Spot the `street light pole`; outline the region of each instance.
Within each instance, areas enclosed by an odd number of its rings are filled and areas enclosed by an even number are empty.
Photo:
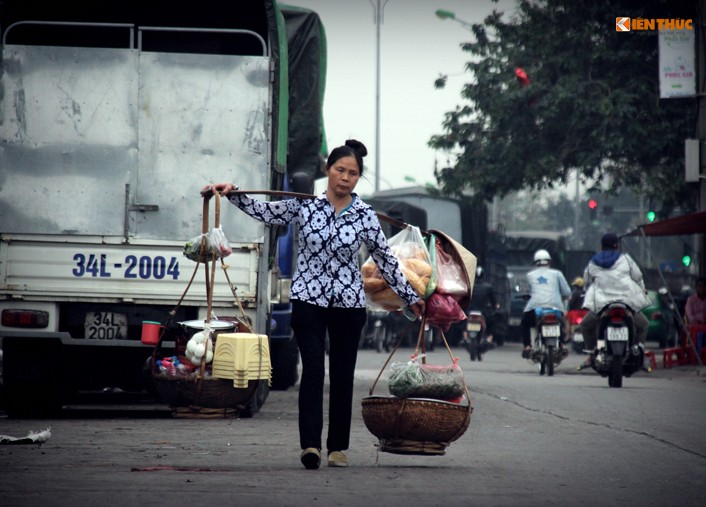
[[[376,111],[375,116],[375,181],[374,187],[376,193],[380,188],[380,84],[381,80],[380,73],[381,24],[383,23],[383,12],[388,0],[369,0],[375,10],[374,17],[374,22],[376,25],[376,94],[375,107]]]

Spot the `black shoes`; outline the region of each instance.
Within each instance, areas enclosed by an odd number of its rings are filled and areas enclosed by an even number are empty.
[[[301,461],[305,468],[311,470],[319,468],[321,460],[321,455],[319,450],[315,448],[311,447],[304,450],[301,455]]]

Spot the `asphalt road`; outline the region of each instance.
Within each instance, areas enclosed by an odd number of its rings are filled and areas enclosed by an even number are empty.
[[[189,506],[214,505],[279,506],[535,506],[701,506],[706,504],[706,369],[685,366],[628,377],[620,389],[609,388],[606,380],[589,371],[575,372],[580,357],[569,356],[552,377],[539,376],[537,368],[521,358],[518,344],[509,344],[489,352],[481,363],[472,362],[465,350],[455,349],[472,395],[474,410],[469,430],[448,448],[445,456],[407,456],[378,452],[376,439],[364,425],[359,407],[388,355],[364,349],[359,355],[349,469],[323,467],[315,471],[304,470],[299,461],[297,426],[297,388],[272,392],[262,410],[251,419],[177,419],[162,405],[72,406],[57,420],[12,420],[0,417],[0,434],[18,437],[50,427],[52,436],[44,445],[0,445],[0,504],[4,506],[129,505]],[[428,356],[430,365],[450,363],[448,351],[438,348]],[[407,360],[412,349],[400,349],[392,360]],[[376,394],[387,394],[383,379],[375,389]]]

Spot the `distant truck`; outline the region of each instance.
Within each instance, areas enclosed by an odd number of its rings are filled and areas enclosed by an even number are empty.
[[[140,342],[142,321],[164,321],[183,293],[196,265],[181,254],[185,243],[202,232],[202,201],[198,191],[208,182],[232,181],[247,189],[312,191],[326,151],[321,116],[325,46],[323,27],[314,11],[282,7],[274,0],[231,3],[207,0],[189,6],[167,2],[5,0],[0,5],[1,66],[0,73],[0,308],[6,410],[10,415],[49,414],[78,392],[114,388],[137,393],[150,388],[144,365],[153,350]],[[269,229],[223,202],[222,226],[234,252],[227,258],[228,272],[255,333],[270,335],[274,388],[285,389],[298,381],[298,351],[289,326],[289,288],[295,247],[292,229]],[[205,318],[207,298],[201,269],[173,319],[178,322]],[[233,292],[220,272],[212,291],[215,318],[239,316]],[[269,388],[264,380],[243,415],[253,415],[265,401]]]

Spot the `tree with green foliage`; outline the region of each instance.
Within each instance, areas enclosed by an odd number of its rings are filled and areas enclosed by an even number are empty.
[[[487,200],[521,190],[563,187],[578,172],[584,182],[597,182],[615,189],[626,187],[661,204],[664,213],[677,206],[687,210],[695,207],[696,186],[684,182],[684,139],[694,136],[696,105],[695,98],[659,99],[658,38],[656,31],[619,33],[615,29],[616,16],[696,19],[696,2],[669,2],[665,0],[599,0],[591,1],[559,0],[520,0],[512,20],[496,10],[481,23],[472,26],[473,41],[460,45],[472,57],[466,67],[474,80],[463,87],[462,98],[469,101],[444,116],[443,133],[432,137],[429,146],[459,154],[453,166],[437,169],[436,174],[442,193],[459,196],[470,188]]]

